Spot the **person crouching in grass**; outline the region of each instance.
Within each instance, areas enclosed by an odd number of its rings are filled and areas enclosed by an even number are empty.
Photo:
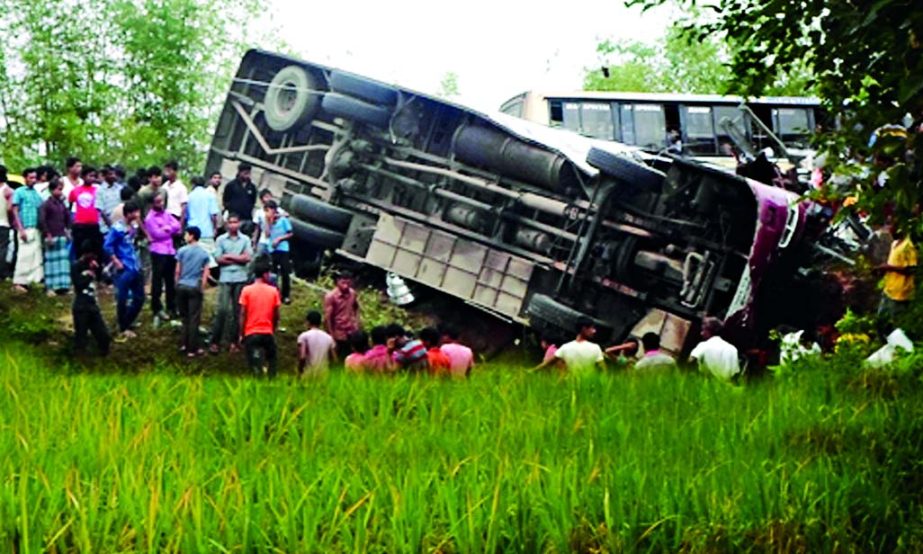
[[[321,313],[317,311],[309,311],[306,317],[307,330],[298,337],[299,350],[298,354],[299,360],[298,369],[300,375],[321,375],[327,372],[330,361],[337,362],[336,343],[331,336],[320,328],[322,321]]]
[[[205,353],[199,344],[199,327],[201,320],[203,300],[203,290],[207,285],[211,257],[208,253],[199,243],[201,230],[195,226],[191,226],[186,229],[184,236],[186,244],[176,254],[177,263],[175,276],[177,284],[177,302],[182,321],[182,329],[183,343],[180,350],[186,353],[189,359]]]
[[[347,356],[344,361],[344,367],[347,372],[356,373],[362,373],[366,370],[365,363],[365,355],[369,349],[368,343],[369,339],[368,334],[363,331],[355,331],[349,335],[348,339],[351,345],[352,353]]]
[[[426,349],[426,355],[429,372],[432,375],[438,376],[449,375],[450,371],[451,362],[449,358],[440,348],[440,333],[434,327],[426,327],[420,331],[419,336],[420,340]]]
[[[66,205],[63,193],[64,183],[55,177],[49,184],[50,196],[41,206],[39,213],[39,227],[45,240],[44,259],[44,269],[45,285],[49,297],[69,290],[71,285],[71,269],[69,246],[71,227],[71,213]],[[88,242],[91,248],[96,243]]]
[[[70,279],[73,283],[75,296],[72,305],[72,313],[75,331],[74,344],[76,352],[80,353],[85,351],[88,332],[92,334],[101,355],[105,356],[109,354],[111,338],[109,332],[98,305],[96,295],[96,276],[99,270],[99,265],[96,252],[92,241],[88,240],[80,247],[82,254],[71,266],[70,273]],[[59,189],[63,189],[63,184],[59,184]]]

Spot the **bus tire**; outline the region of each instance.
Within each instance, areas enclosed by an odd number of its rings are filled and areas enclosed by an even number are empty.
[[[296,65],[291,65],[285,67],[276,73],[267,90],[263,100],[265,120],[270,129],[280,132],[299,129],[313,119],[321,105],[321,95],[314,91],[320,91],[319,81],[304,68]]]
[[[354,75],[334,70],[330,74],[329,79],[330,89],[337,93],[357,98],[369,103],[390,106],[397,104],[398,98],[397,90]]]
[[[600,336],[604,336],[609,329],[608,325],[601,321],[566,305],[544,294],[534,294],[530,299],[527,311],[534,327],[550,327],[563,333],[567,336],[576,335],[578,321],[583,318],[588,318],[595,322]]]
[[[338,231],[345,231],[349,226],[352,220],[353,214],[349,211],[330,204],[312,196],[301,194],[286,196],[283,200],[284,206],[294,217]]]
[[[665,176],[662,172],[630,159],[594,147],[589,150],[587,158],[588,164],[620,181],[635,185],[648,190],[660,188]]]
[[[291,218],[291,222],[295,239],[299,241],[313,245],[319,248],[328,249],[337,249],[342,245],[346,236],[342,233],[299,220],[295,218]]]
[[[329,115],[372,125],[384,128],[388,126],[391,116],[391,111],[386,108],[368,103],[351,97],[336,93],[329,93],[324,96],[320,108]]]

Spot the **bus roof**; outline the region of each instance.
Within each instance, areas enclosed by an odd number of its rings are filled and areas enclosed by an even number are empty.
[[[545,99],[580,100],[603,100],[614,101],[623,100],[649,102],[679,102],[702,103],[719,103],[738,104],[742,102],[749,104],[762,104],[812,106],[820,106],[820,99],[812,97],[759,97],[748,99],[742,96],[730,95],[703,94],[661,93],[582,91],[537,91],[533,90],[524,92],[509,99],[511,101],[531,94],[539,96]]]

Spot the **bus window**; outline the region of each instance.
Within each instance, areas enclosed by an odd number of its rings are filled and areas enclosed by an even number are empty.
[[[614,126],[609,103],[591,102],[586,102],[582,104],[581,119],[581,134],[589,137],[607,140],[614,140]]]
[[[555,127],[562,127],[564,118],[562,102],[559,100],[549,100],[549,108],[550,112],[549,114],[550,126]]]
[[[634,131],[635,145],[654,150],[660,150],[665,146],[666,134],[666,124],[663,106],[658,104],[636,104],[633,106],[634,118]]]
[[[624,104],[620,106],[620,112],[621,130],[622,142],[633,145],[635,144],[634,121],[634,115],[633,106],[629,104]]]
[[[683,129],[685,141],[684,146],[687,150],[695,153],[714,154],[716,150],[715,133],[712,108],[705,106],[683,106],[684,125]]]
[[[501,107],[501,112],[518,118],[522,118],[523,114],[524,103],[521,98],[517,98],[508,102]]]
[[[742,134],[746,135],[748,127],[745,113],[737,107],[725,106],[713,106],[716,134],[720,137],[728,137],[729,135],[722,125],[722,121],[726,119]]]
[[[807,136],[811,128],[810,116],[807,109],[801,108],[773,108],[772,115],[773,131],[788,145],[794,143],[803,142],[803,138]]]
[[[580,133],[580,104],[575,102],[565,102],[563,105],[563,125],[565,129]]]

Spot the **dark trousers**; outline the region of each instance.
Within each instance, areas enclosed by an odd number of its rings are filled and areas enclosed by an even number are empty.
[[[288,299],[290,296],[290,284],[291,264],[289,252],[272,252],[272,262],[273,270],[279,277],[281,287],[280,291],[283,299]]]
[[[80,258],[85,252],[83,248],[84,243],[89,243],[89,251],[95,253],[99,260],[103,259],[102,252],[102,236],[100,232],[98,224],[74,224],[72,228],[72,234],[75,256],[76,258]]]
[[[12,274],[12,270],[13,266],[7,263],[7,257],[13,242],[11,238],[11,227],[0,226],[0,280],[9,278]]]
[[[220,283],[217,302],[211,334],[211,342],[216,345],[237,344],[239,336],[239,319],[240,309],[238,304],[241,292],[246,283]]]
[[[151,285],[151,305],[153,313],[156,314],[163,310],[163,305],[161,301],[162,292],[165,292],[167,312],[173,313],[176,311],[175,290],[175,279],[176,261],[174,255],[167,255],[151,253],[152,278]]]
[[[143,307],[145,298],[143,274],[139,271],[123,270],[115,278],[116,290],[117,318],[120,332],[129,330]]]
[[[176,293],[178,307],[182,320],[182,329],[183,345],[188,353],[193,353],[199,350],[199,328],[201,319],[203,300],[203,293],[200,289],[184,286],[179,286]]]
[[[256,334],[248,335],[244,340],[244,345],[249,366],[253,374],[259,376],[262,372],[262,360],[259,352],[262,351],[268,365],[268,375],[271,377],[275,376],[277,371],[277,350],[273,334]]]
[[[83,306],[75,305],[72,310],[75,332],[75,350],[81,352],[86,350],[87,335],[92,334],[101,355],[108,355],[110,347],[110,335],[103,317],[97,305],[89,305]]]

